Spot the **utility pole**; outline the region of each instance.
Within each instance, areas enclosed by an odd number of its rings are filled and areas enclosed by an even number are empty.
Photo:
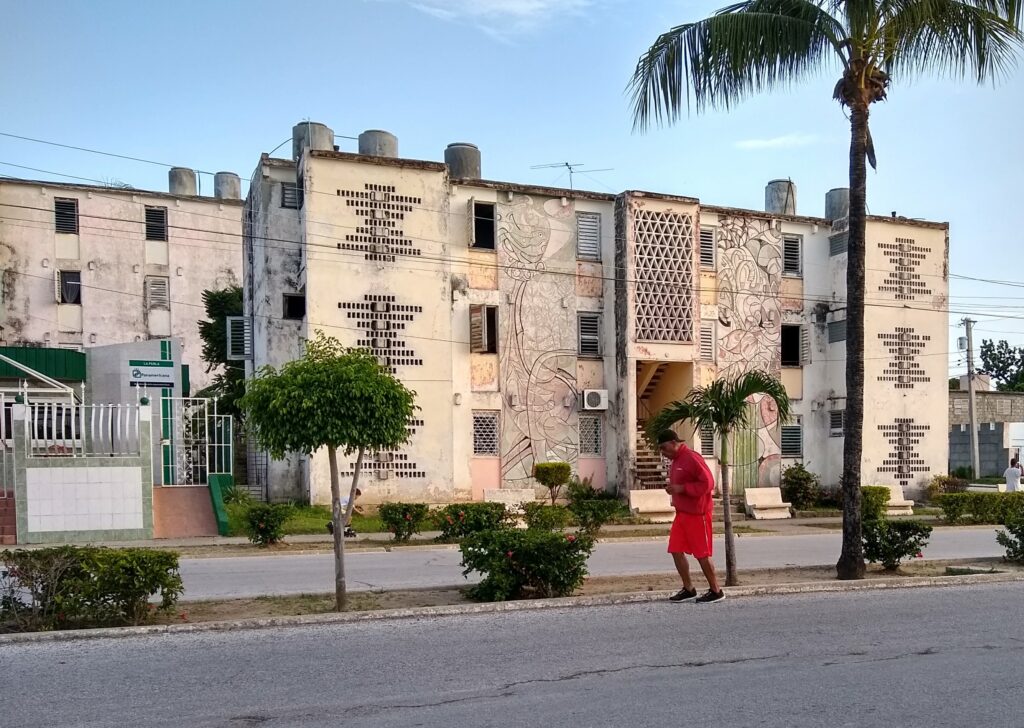
[[[980,469],[976,401],[975,373],[973,351],[973,326],[975,321],[969,318],[964,318],[961,323],[966,327],[969,410],[969,414],[971,438],[970,437],[973,477],[977,478],[981,477]]]

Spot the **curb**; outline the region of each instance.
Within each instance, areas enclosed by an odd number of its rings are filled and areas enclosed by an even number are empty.
[[[462,605],[456,605],[270,618],[259,618],[217,622],[74,630],[0,635],[0,644],[67,642],[77,640],[108,639],[167,634],[187,634],[290,627],[322,626],[391,620],[422,619],[457,616],[662,602],[675,591],[642,592]],[[909,577],[894,580],[877,579],[848,582],[811,582],[726,588],[729,598],[758,597],[826,593],[965,586],[996,583],[1024,583],[1024,574],[1001,573],[957,576]]]

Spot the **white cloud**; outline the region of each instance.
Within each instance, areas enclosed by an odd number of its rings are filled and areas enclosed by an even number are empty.
[[[801,134],[794,133],[771,138],[760,138],[748,139],[735,142],[734,146],[738,149],[745,150],[785,149],[809,146],[819,143],[820,139],[817,135]]]
[[[414,9],[444,21],[470,23],[491,35],[504,38],[537,30],[561,16],[579,14],[594,4],[595,0],[401,0]]]

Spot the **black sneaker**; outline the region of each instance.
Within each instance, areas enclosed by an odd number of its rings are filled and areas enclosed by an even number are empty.
[[[329,521],[326,525],[327,531],[328,529],[329,534],[333,535],[334,533],[334,527],[333,522]]]
[[[358,535],[351,527],[346,527],[343,535],[347,538],[354,538]]]
[[[724,592],[724,591],[715,592],[710,590],[702,596],[696,599],[695,603],[702,604],[713,604],[722,601],[726,598]]]
[[[696,599],[697,597],[697,593],[696,589],[688,589],[683,588],[673,596],[669,597],[669,601],[674,602],[684,602]]]

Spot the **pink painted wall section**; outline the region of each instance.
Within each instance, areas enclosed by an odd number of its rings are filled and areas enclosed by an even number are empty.
[[[477,458],[470,459],[471,483],[472,481],[471,492],[473,501],[483,501],[485,490],[500,488],[501,477],[500,458],[495,457],[489,458]]]
[[[577,465],[579,478],[583,479],[587,477],[591,477],[593,487],[598,490],[602,490],[606,487],[607,479],[607,471],[605,457],[584,457],[579,458]]]

